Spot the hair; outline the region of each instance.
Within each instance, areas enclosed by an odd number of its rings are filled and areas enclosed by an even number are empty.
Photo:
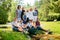
[[[34,9],[30,8],[30,12],[31,11]]]
[[[24,7],[22,7],[22,10],[24,10]]]
[[[18,5],[17,8],[18,9],[22,6],[20,5]]]
[[[26,11],[29,12],[29,10]]]

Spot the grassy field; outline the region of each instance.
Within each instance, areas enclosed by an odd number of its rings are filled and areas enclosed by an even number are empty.
[[[0,36],[1,40],[28,40],[27,36],[19,32],[15,32],[11,31],[11,27],[7,28],[6,29],[4,28],[0,28]],[[41,20],[41,24],[42,28],[46,29],[47,31],[49,28],[52,32],[53,30],[53,34],[60,35],[60,21],[54,22],[42,22]],[[1,24],[0,26],[2,26]],[[3,26],[5,26],[4,24]],[[8,24],[7,26],[9,26]],[[1,39],[1,37],[2,37],[2,38]]]
[[[60,21],[56,21],[58,22],[41,22],[41,24],[43,28],[48,30],[49,28],[52,32],[53,31],[54,34],[60,34]]]
[[[40,24],[41,22],[41,27],[47,30],[49,30],[53,31],[54,34],[60,34],[60,21],[54,22],[45,22],[41,21]],[[8,26],[10,27],[7,29],[5,29],[3,28],[4,29],[0,28],[0,30],[8,30],[6,31],[12,30],[10,26],[12,25],[7,25]],[[5,26],[6,26],[6,25],[2,25]],[[1,24],[0,26],[2,26]]]

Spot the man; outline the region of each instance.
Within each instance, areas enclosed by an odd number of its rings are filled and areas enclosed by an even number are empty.
[[[38,15],[38,11],[36,7],[35,8],[33,12],[33,17],[34,15],[33,21],[36,22]]]

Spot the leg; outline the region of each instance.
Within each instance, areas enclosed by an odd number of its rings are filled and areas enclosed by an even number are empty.
[[[18,30],[22,32],[23,32],[23,31],[22,27],[19,27]]]
[[[47,30],[42,29],[44,28],[38,27],[36,28],[39,30],[41,30],[47,32]]]

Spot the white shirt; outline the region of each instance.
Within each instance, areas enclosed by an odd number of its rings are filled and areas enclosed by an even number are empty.
[[[30,11],[29,14],[29,19],[32,20],[33,20],[33,11]]]
[[[28,19],[29,17],[29,12],[26,12],[26,15]]]
[[[22,23],[18,23],[16,20],[16,22],[12,22],[12,25],[19,27],[22,27],[23,24]]]
[[[31,29],[32,25],[31,23],[27,23],[27,27],[28,25]]]

